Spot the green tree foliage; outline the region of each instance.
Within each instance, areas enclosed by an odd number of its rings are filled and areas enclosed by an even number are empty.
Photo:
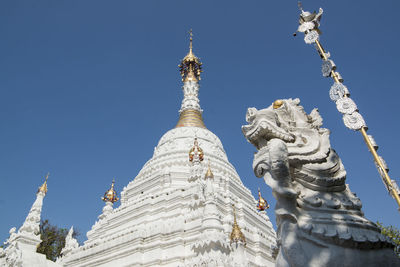
[[[384,226],[379,222],[377,222],[377,225],[380,229],[382,234],[388,237],[392,240],[395,245],[394,251],[399,258],[400,258],[400,231],[396,228],[392,226]]]
[[[41,220],[40,229],[40,233],[42,241],[38,247],[36,252],[40,253],[45,254],[47,259],[54,261],[60,256],[61,251],[65,245],[65,239],[68,233],[68,229],[63,228],[50,224],[49,220]],[[79,233],[74,230],[73,237],[79,236]]]

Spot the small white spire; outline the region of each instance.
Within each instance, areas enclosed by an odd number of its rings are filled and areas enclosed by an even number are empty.
[[[45,181],[41,187],[40,186],[36,195],[36,199],[31,208],[23,224],[19,230],[18,233],[27,234],[40,238],[40,221],[42,208],[43,204],[43,200],[47,192],[47,181],[49,174],[47,174],[45,180]]]
[[[36,252],[37,247],[42,241],[40,237],[40,221],[43,202],[43,199],[46,194],[47,190],[47,182],[48,174],[46,180],[39,188],[36,195],[36,199],[31,208],[23,224],[16,233],[16,227],[10,228],[10,238],[3,244],[7,247],[0,253],[0,257],[5,257],[5,261],[7,262],[7,266],[27,266],[24,259],[22,254],[26,253],[31,254]]]
[[[65,241],[65,245],[61,252],[61,255],[64,256],[70,252],[74,249],[80,246],[79,245],[78,241],[73,237],[74,230],[72,225],[66,237]]]

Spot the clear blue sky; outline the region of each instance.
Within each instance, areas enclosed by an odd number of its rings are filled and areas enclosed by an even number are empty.
[[[152,155],[154,147],[165,132],[175,126],[182,97],[180,77],[177,66],[188,50],[188,30],[193,27],[195,52],[204,63],[200,95],[206,126],[220,137],[231,163],[235,166],[243,182],[256,196],[257,186],[274,207],[271,190],[252,173],[252,156],[255,149],[243,137],[240,127],[245,123],[246,107],[265,108],[278,98],[299,97],[306,111],[319,107],[326,128],[331,129],[331,143],[341,157],[348,173],[347,181],[360,198],[367,218],[399,227],[400,215],[393,199],[388,196],[360,134],[347,129],[328,94],[332,81],[321,76],[321,61],[314,48],[304,43],[302,36],[292,37],[298,25],[297,1],[69,1],[16,1],[0,1],[0,177],[2,192],[0,196],[0,241],[7,239],[9,228],[21,226],[35,198],[36,191],[46,173],[51,173],[42,215],[53,223],[65,227],[73,225],[82,232],[81,242],[99,214],[104,204],[100,199],[114,176],[118,192],[134,178],[144,164]],[[392,178],[400,177],[400,165],[397,160],[400,147],[398,118],[399,110],[399,20],[400,2],[395,0],[369,1],[314,1],[303,1],[305,10],[324,8],[321,40],[335,62],[380,148],[379,152],[389,165]],[[272,208],[268,213],[275,224]]]

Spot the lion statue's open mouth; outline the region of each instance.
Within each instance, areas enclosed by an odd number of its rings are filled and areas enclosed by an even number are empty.
[[[258,112],[255,108],[249,108],[246,115],[246,120],[250,125],[243,126],[242,130],[250,142],[254,144],[258,149],[267,144],[263,141],[268,141],[274,138],[278,138],[286,142],[293,142],[295,138],[285,129],[280,127],[280,123],[276,112],[271,107]],[[262,140],[261,144],[258,143]],[[258,116],[255,115],[258,114]],[[259,115],[262,114],[262,116]]]

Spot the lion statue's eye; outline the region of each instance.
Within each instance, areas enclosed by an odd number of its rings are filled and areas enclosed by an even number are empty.
[[[279,100],[281,99],[274,101],[273,106],[274,109],[276,109],[282,106],[284,102],[282,101],[284,100]]]
[[[253,107],[252,108],[248,108],[247,112],[246,113],[246,121],[249,123],[253,121],[256,115],[257,111],[257,109]]]

